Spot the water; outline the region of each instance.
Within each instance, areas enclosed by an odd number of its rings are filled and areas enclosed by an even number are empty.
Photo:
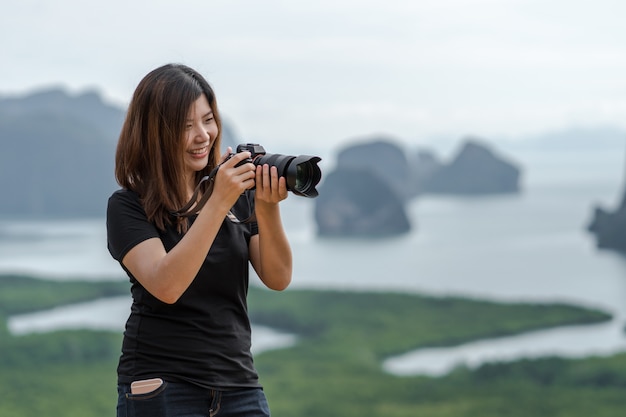
[[[21,335],[38,332],[47,332],[51,330],[88,328],[92,329],[113,331],[122,333],[124,329],[124,324],[130,310],[131,300],[129,296],[120,296],[57,307],[49,310],[19,315],[9,318],[7,325],[10,332],[15,335]],[[296,335],[286,334],[267,327],[255,325],[253,330],[252,337],[252,352],[257,353],[268,350],[288,347],[296,343]]]
[[[470,343],[452,348],[421,350],[387,360],[382,366],[388,371],[399,375],[418,374],[441,375],[460,363],[473,367],[485,362],[556,354],[567,357],[611,354],[626,348],[623,329],[626,318],[626,259],[614,253],[596,250],[594,238],[584,230],[591,219],[593,204],[600,203],[609,208],[616,207],[622,192],[623,153],[612,150],[589,152],[518,152],[515,157],[526,169],[523,179],[523,192],[517,195],[471,198],[425,197],[415,201],[408,208],[414,227],[412,232],[402,237],[370,241],[321,239],[316,237],[312,216],[312,200],[293,196],[283,203],[283,216],[294,254],[293,288],[307,288],[413,292],[435,295],[456,295],[501,301],[564,302],[600,308],[614,315],[614,321],[600,325],[574,326]],[[89,220],[24,222],[0,221],[0,272],[21,272],[52,279],[125,279],[118,266],[107,254],[104,219]],[[64,315],[90,317],[89,322],[70,324],[76,326],[122,328],[127,311],[127,300],[113,299],[75,307],[88,314],[69,314]],[[27,325],[30,315],[11,319],[14,332],[38,331],[71,325],[59,319],[54,323]],[[103,324],[103,316],[108,316],[114,323]],[[277,336],[293,343],[292,335]],[[100,313],[103,304],[108,313]]]

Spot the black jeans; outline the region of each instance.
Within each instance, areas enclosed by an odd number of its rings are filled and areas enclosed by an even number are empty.
[[[188,383],[172,382],[164,382],[164,384],[155,391],[143,394],[130,394],[130,385],[119,385],[118,391],[117,417],[266,417],[270,416],[269,406],[262,388],[255,388],[225,391],[204,389]]]

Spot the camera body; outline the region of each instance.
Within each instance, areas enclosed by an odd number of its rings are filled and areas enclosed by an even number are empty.
[[[297,195],[312,198],[319,196],[315,187],[321,179],[321,171],[317,163],[322,160],[320,157],[307,155],[293,156],[277,154],[267,154],[263,146],[253,143],[246,143],[244,144],[239,144],[236,149],[237,153],[247,151],[251,153],[251,157],[240,162],[235,166],[239,166],[246,163],[252,163],[259,167],[265,164],[276,167],[279,177],[285,177],[288,191],[290,191]],[[236,154],[231,153],[230,157]]]
[[[246,163],[253,163],[257,156],[262,155],[266,155],[266,151],[262,145],[250,143],[244,144],[239,144],[236,149],[236,153],[239,153],[247,151],[251,152],[251,157],[244,160],[240,162],[236,165],[237,167],[242,165]],[[234,153],[231,153],[229,158],[235,155]]]
[[[244,144],[239,144],[236,149],[237,154],[238,153],[248,151],[251,153],[251,159],[255,159],[256,157],[257,156],[266,154],[264,147],[258,144],[248,143]]]

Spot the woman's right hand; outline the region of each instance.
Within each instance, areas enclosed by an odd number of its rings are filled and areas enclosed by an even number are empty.
[[[250,162],[245,163],[244,161],[251,157],[251,153],[246,151],[233,154],[230,146],[224,155],[222,155],[220,168],[219,168],[215,177],[212,198],[217,199],[216,203],[221,202],[228,205],[227,209],[231,208],[243,192],[255,186],[256,170],[256,166]]]

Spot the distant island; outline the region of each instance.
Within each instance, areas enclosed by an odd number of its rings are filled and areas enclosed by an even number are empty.
[[[614,250],[626,255],[626,192],[624,192],[620,205],[614,210],[608,210],[600,206],[594,208],[592,219],[588,226],[588,231],[596,237],[597,248],[604,249]]]
[[[484,140],[473,138],[465,139],[458,153],[449,163],[443,162],[430,150],[421,149],[414,155],[407,154],[393,139],[386,137],[375,137],[347,146],[339,152],[336,169],[328,174],[320,190],[320,195],[315,202],[315,218],[320,236],[337,237],[382,237],[407,233],[412,226],[405,211],[406,202],[425,194],[443,194],[468,196],[516,193],[520,190],[519,182],[521,171],[518,165],[495,153]]]

